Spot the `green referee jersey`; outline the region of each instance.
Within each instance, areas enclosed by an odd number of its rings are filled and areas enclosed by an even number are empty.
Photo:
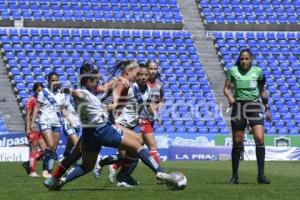
[[[245,73],[242,72],[237,66],[233,66],[227,73],[226,81],[227,80],[229,80],[234,86],[234,98],[237,100],[257,100],[259,97],[259,90],[258,86],[257,81],[263,79],[263,73],[261,69],[257,67],[253,66],[250,69],[250,70]]]

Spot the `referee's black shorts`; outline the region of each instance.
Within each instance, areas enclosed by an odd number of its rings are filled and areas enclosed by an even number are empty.
[[[264,125],[263,109],[264,107],[262,103],[258,101],[237,101],[233,106],[231,116],[231,126],[233,131],[244,131],[246,127],[248,122],[249,122],[250,126],[253,127],[257,125]]]

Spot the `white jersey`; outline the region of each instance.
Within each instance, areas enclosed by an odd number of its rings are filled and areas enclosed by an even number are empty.
[[[137,83],[134,83],[130,88],[128,92],[127,101],[126,105],[122,110],[121,114],[116,120],[118,123],[128,128],[133,128],[138,125],[138,123],[139,115],[146,105],[147,103],[148,105],[151,99],[151,90],[149,86],[148,85],[146,91],[142,93]]]
[[[79,118],[76,111],[74,107],[74,102],[73,98],[69,95],[65,95],[65,107],[69,114],[69,119],[70,117],[72,127],[77,128],[79,128],[81,125]],[[64,117],[63,119],[65,124],[68,124],[69,123],[68,120]]]
[[[61,126],[60,120],[61,114],[61,106],[64,105],[64,94],[59,91],[59,89],[56,93],[52,93],[48,88],[44,88],[41,92],[38,93],[37,100],[40,104],[40,110],[39,124],[48,125],[57,127]]]
[[[76,103],[78,114],[79,114],[82,127],[93,127],[95,128],[99,126],[105,126],[108,121],[108,112],[105,105],[101,103],[101,102],[99,98],[90,92],[86,89],[77,89],[77,91],[80,91],[85,96],[82,98],[76,98]]]

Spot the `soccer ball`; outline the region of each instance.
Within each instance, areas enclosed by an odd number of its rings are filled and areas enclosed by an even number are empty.
[[[181,190],[185,189],[185,188],[187,184],[187,179],[185,175],[183,173],[179,172],[173,172],[169,174],[171,176],[174,181],[173,183],[168,183],[166,184],[168,189],[171,190]]]

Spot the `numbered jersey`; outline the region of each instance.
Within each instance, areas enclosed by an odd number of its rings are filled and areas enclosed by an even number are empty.
[[[147,86],[147,88],[143,93],[140,89],[137,83],[134,83],[130,88],[128,92],[127,99],[127,103],[125,107],[123,109],[120,116],[117,118],[116,122],[117,122],[124,126],[129,128],[133,128],[138,125],[138,122],[139,116],[142,111],[149,103],[151,99],[151,91],[150,87]]]
[[[82,127],[91,127],[95,128],[99,126],[105,126],[108,121],[108,112],[105,105],[101,102],[99,98],[87,90],[85,89],[79,89],[77,90],[83,94],[83,98],[77,98],[76,101],[76,105],[78,113],[79,114]]]
[[[63,92],[62,94],[59,90],[55,93],[51,92],[47,87],[40,92],[38,93],[37,102],[39,102],[41,106],[40,107],[40,113],[39,124],[45,124],[58,127],[62,125],[60,123],[61,111],[61,106],[65,104],[64,103],[65,98]]]

